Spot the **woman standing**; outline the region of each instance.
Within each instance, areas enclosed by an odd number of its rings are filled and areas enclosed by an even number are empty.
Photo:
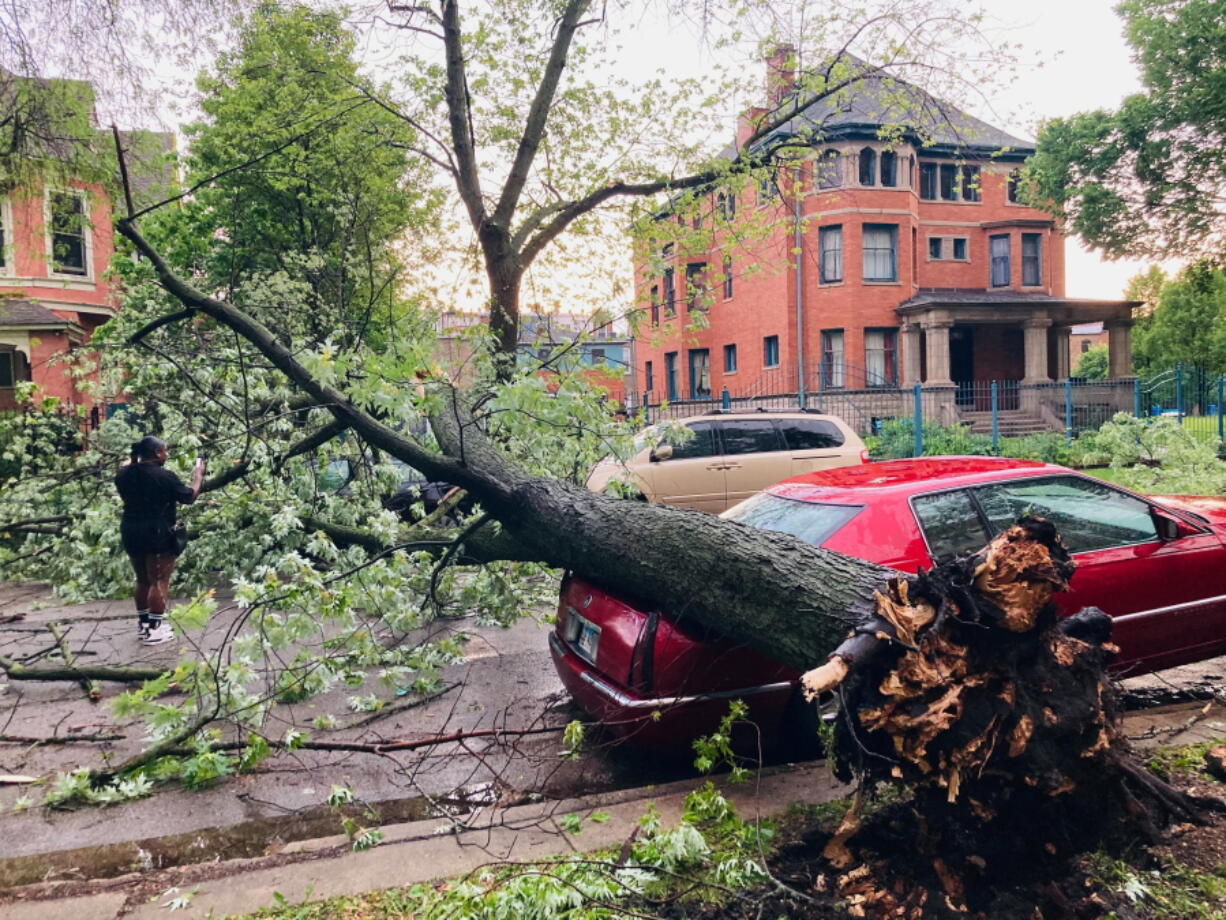
[[[122,466],[114,482],[124,504],[121,522],[121,543],[131,561],[136,577],[135,601],[138,613],[138,633],[142,644],[154,645],[172,641],[174,636],[170,626],[163,621],[168,597],[168,583],[180,550],[175,538],[176,504],[192,504],[201,490],[205,469],[204,462],[198,458],[193,469],[191,485],[187,486],[172,472],[163,467],[170,453],[165,442],[153,436],[146,436],[132,446],[131,460]]]

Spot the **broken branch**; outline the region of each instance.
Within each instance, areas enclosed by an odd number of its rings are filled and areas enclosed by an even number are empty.
[[[134,683],[157,679],[166,673],[168,669],[123,667],[68,665],[64,667],[29,668],[5,656],[0,656],[0,664],[10,680],[53,681],[69,680],[78,682],[84,679],[103,681]]]
[[[48,628],[55,639],[65,664],[70,668],[76,669],[76,660],[66,640],[65,634],[61,632],[56,623],[49,623]],[[92,678],[83,675],[77,679],[88,699],[94,701],[101,699],[102,694],[100,688]]]

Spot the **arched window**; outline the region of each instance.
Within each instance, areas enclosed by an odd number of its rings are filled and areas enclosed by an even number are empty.
[[[818,155],[815,166],[817,185],[819,189],[837,188],[842,186],[842,160],[837,150],[829,149],[823,151]]]
[[[872,186],[876,184],[876,154],[872,147],[864,147],[859,154],[859,183],[864,186]]]
[[[883,187],[895,187],[897,184],[897,155],[892,151],[882,151],[880,159],[880,182]]]
[[[1007,198],[1010,203],[1019,203],[1019,192],[1021,177],[1020,170],[1014,169],[1009,173],[1007,185]]]

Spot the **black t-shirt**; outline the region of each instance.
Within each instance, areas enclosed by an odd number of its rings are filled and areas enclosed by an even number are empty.
[[[176,518],[175,503],[190,504],[196,499],[193,491],[181,481],[177,475],[161,466],[150,463],[131,463],[121,468],[115,479],[115,484],[124,504],[123,517],[125,521],[160,521],[168,527],[173,527]]]

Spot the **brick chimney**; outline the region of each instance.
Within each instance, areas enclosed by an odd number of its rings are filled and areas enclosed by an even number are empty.
[[[771,105],[776,104],[795,87],[797,58],[795,48],[790,44],[782,43],[775,46],[766,59],[766,98]]]

